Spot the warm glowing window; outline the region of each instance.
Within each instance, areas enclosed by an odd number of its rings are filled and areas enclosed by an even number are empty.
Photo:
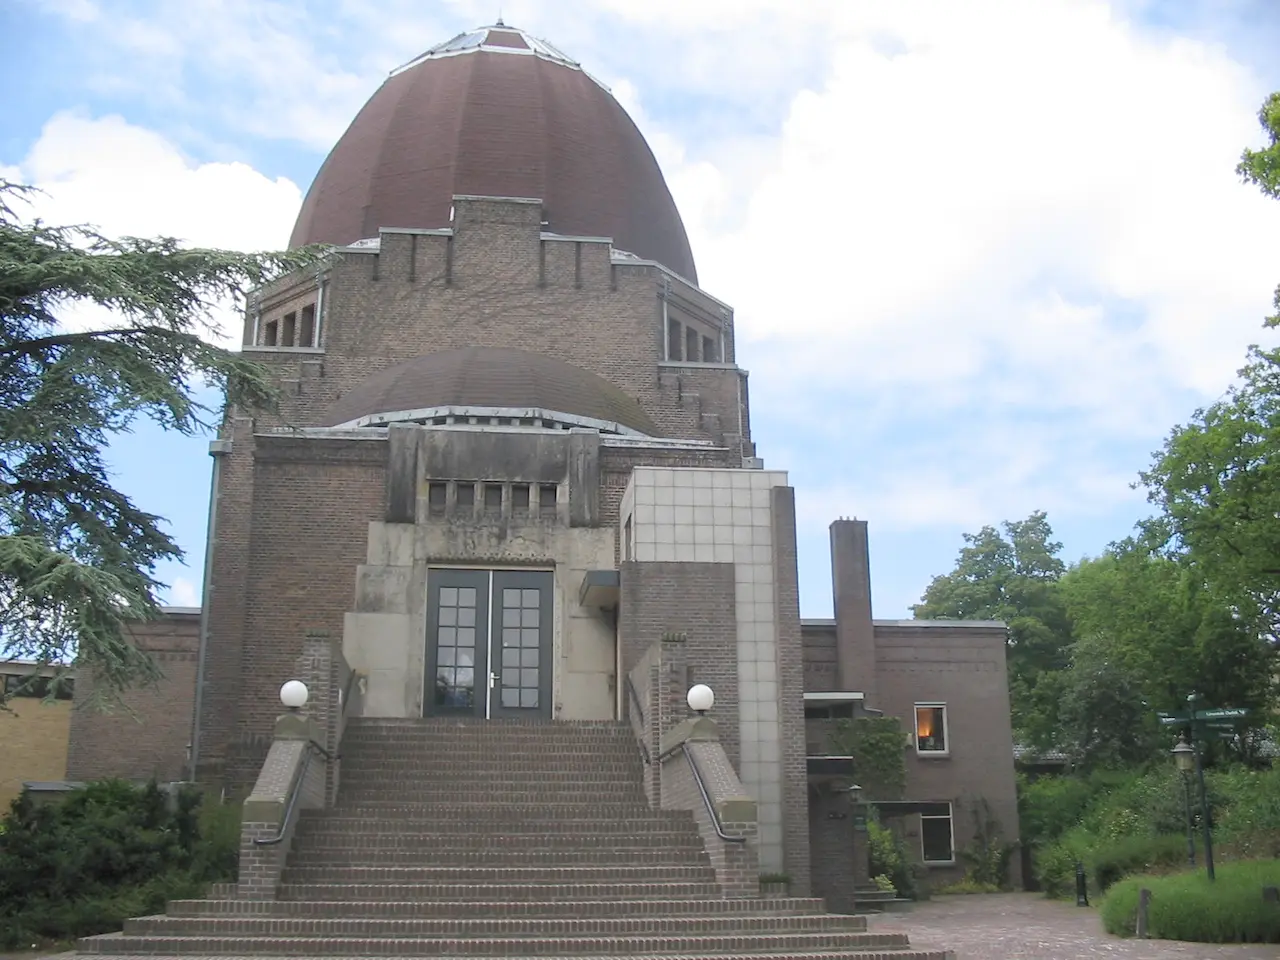
[[[916,746],[918,754],[944,754],[948,752],[947,723],[945,704],[916,704],[915,711]]]

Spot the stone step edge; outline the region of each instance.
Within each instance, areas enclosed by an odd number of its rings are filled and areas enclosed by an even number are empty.
[[[836,950],[823,952],[787,952],[717,953],[712,960],[958,960],[953,951],[907,949],[903,950],[882,949],[870,952],[862,951]],[[606,957],[586,956],[575,956],[573,960],[708,960],[707,954],[629,954]],[[154,954],[97,954],[80,952],[80,956],[110,956],[115,960],[165,960]],[[263,955],[248,956],[218,954],[216,960],[268,960]],[[384,957],[362,953],[362,960],[405,960],[405,957]],[[503,960],[549,960],[545,957],[513,955]],[[430,960],[475,960],[470,957],[437,955]],[[331,960],[331,958],[313,958],[300,956],[289,956],[287,960]],[[282,960],[274,957],[269,960]]]
[[[648,940],[672,941],[675,949],[704,957],[724,942],[746,939],[761,941],[761,946],[789,950],[788,943],[803,947],[803,941],[842,939],[852,941],[846,944],[819,945],[818,949],[847,950],[858,945],[875,950],[898,950],[910,948],[906,933],[807,932],[772,934],[651,935],[514,937],[465,937],[472,949],[463,951],[466,956],[510,957],[510,952],[484,952],[483,948],[507,948],[517,950],[550,940],[567,952],[571,944],[580,943],[602,948],[610,956],[627,957],[626,946]],[[143,941],[142,951],[156,954],[175,953],[183,955],[181,950],[169,951],[160,948],[218,945],[211,953],[220,953],[227,948],[245,947],[245,954],[267,956],[270,948],[321,946],[320,955],[325,955],[324,945],[342,947],[378,943],[394,955],[409,956],[408,947],[422,947],[426,955],[432,955],[431,947],[463,939],[459,936],[422,937],[332,936],[318,937],[296,936],[159,936],[131,935],[118,932],[81,938],[76,946],[83,951],[91,951],[95,945],[109,946],[121,942]],[[297,951],[289,950],[285,956],[298,956]]]
[[[213,915],[273,917],[283,919],[316,916],[324,911],[356,905],[362,907],[380,907],[394,915],[393,907],[416,911],[428,904],[435,910],[469,910],[490,909],[497,911],[519,907],[519,915],[510,919],[538,919],[535,909],[573,910],[589,916],[592,910],[615,909],[627,901],[609,900],[518,901],[439,900],[435,901],[392,900],[384,901],[337,901],[315,900],[281,901],[251,901],[207,899],[170,901],[169,908],[194,909],[194,905],[217,907],[212,913],[182,914],[167,913],[172,917],[188,918]],[[785,913],[780,915],[826,915],[825,904],[821,898],[779,898],[649,899],[634,901],[637,905],[643,904],[647,909],[636,913],[619,915],[659,919],[667,916],[680,917],[688,915],[682,912],[665,914],[659,911],[673,907],[696,907],[710,911],[707,915],[738,914],[752,909],[762,911],[762,915],[776,915],[779,910],[806,911],[802,913]],[[381,919],[383,914],[361,915],[373,919]],[[304,907],[311,908],[315,913],[301,912]],[[611,912],[605,916],[620,916]]]
[[[269,937],[331,939],[452,939],[475,937],[482,939],[523,940],[616,938],[628,936],[671,938],[689,936],[784,936],[808,934],[871,934],[865,916],[833,914],[805,915],[759,915],[723,914],[717,916],[693,915],[657,918],[652,916],[571,918],[565,917],[403,917],[351,918],[235,916],[176,917],[160,915],[127,919],[124,936],[218,939],[228,937]],[[266,925],[285,922],[291,926],[308,928],[283,931],[225,928]],[[210,929],[183,931],[163,928],[195,923]],[[358,931],[331,928],[366,924],[382,929]],[[658,922],[669,929],[649,929]],[[433,926],[449,929],[407,929]],[[707,925],[713,929],[683,930]],[[777,929],[767,929],[776,924],[788,925]]]

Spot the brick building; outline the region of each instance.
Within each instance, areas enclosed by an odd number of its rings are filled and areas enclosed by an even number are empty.
[[[192,700],[181,739],[169,727],[123,761],[129,772],[188,773],[240,796],[252,788],[270,745],[280,683],[292,676],[308,632],[341,637],[341,652],[359,679],[362,717],[545,721],[620,721],[634,712],[632,678],[650,646],[667,632],[687,635],[681,682],[710,684],[725,753],[757,808],[759,870],[789,875],[793,894],[841,900],[859,883],[857,821],[845,790],[857,777],[815,733],[823,721],[878,711],[903,719],[909,738],[907,803],[890,812],[932,870],[958,877],[955,853],[972,835],[960,807],[985,798],[1012,840],[1017,832],[1002,625],[872,621],[865,523],[833,525],[836,619],[802,622],[798,595],[794,493],[783,470],[765,469],[752,442],[746,372],[736,364],[733,309],[701,288],[680,217],[649,147],[617,101],[573,60],[523,32],[500,25],[461,35],[392,73],[331,152],[306,197],[291,243],[334,245],[321,265],[283,277],[253,294],[244,322],[243,351],[273,372],[283,397],[274,413],[231,410],[212,448],[213,486],[203,608],[151,641],[169,657],[167,685],[137,706],[146,724]],[[119,724],[75,727],[67,776],[73,779],[112,772],[111,745],[130,738]]]

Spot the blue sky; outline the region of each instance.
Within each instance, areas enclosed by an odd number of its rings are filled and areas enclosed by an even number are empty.
[[[504,0],[504,19],[554,42],[611,87],[648,136],[684,215],[705,288],[736,306],[739,360],[751,373],[754,435],[767,466],[789,470],[798,495],[803,614],[830,615],[827,523],[842,515],[870,521],[876,616],[904,617],[932,576],[951,569],[962,533],[1045,508],[1070,560],[1101,551],[1146,512],[1142,494],[1130,486],[1168,430],[1224,390],[1260,328],[1280,272],[1280,208],[1233,176],[1240,149],[1261,143],[1255,113],[1266,93],[1280,87],[1280,6],[1268,0],[965,0],[698,0]],[[178,235],[197,243],[253,249],[283,245],[304,192],[327,150],[390,69],[444,38],[495,18],[497,2],[222,0],[13,0],[0,6],[0,85],[24,92],[0,115],[0,174],[45,186],[47,219],[97,223],[109,232]],[[179,438],[142,427],[110,451],[120,484],[146,508],[167,517],[189,565],[161,570],[174,603],[197,601],[208,498],[207,438]]]

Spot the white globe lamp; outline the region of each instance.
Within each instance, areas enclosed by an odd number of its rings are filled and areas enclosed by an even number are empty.
[[[687,696],[687,702],[690,709],[700,715],[704,715],[714,706],[715,698],[712,689],[704,684],[696,684],[689,689]]]
[[[307,704],[309,696],[308,688],[303,682],[296,680],[289,680],[283,684],[280,690],[280,700],[285,707],[291,710],[298,710]]]

